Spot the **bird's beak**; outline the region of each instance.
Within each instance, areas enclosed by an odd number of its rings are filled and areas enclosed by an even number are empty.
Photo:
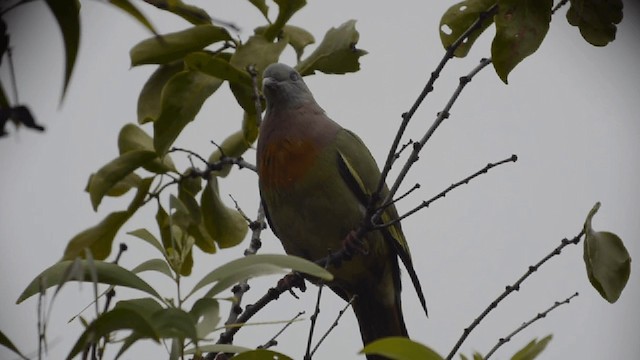
[[[266,77],[264,78],[263,79],[263,87],[270,87],[270,88],[274,87],[277,82],[274,78],[270,77]]]

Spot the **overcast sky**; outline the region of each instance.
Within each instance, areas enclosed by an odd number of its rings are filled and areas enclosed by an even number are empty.
[[[403,222],[428,303],[430,318],[425,320],[408,278],[404,279],[403,306],[410,335],[445,356],[471,321],[509,284],[560,243],[560,239],[578,234],[586,215],[596,201],[603,202],[593,227],[620,234],[634,259],[640,251],[640,187],[640,141],[640,83],[637,15],[627,12],[614,43],[602,49],[589,46],[564,19],[564,9],[554,19],[548,37],[538,52],[515,69],[506,87],[488,67],[465,90],[449,118],[433,137],[407,180],[405,189],[419,181],[421,189],[397,205],[402,213],[487,164],[517,153],[520,161],[497,168]],[[117,156],[117,133],[124,124],[136,121],[136,97],[153,66],[130,69],[128,50],[150,34],[121,11],[96,1],[83,1],[81,46],[74,75],[63,105],[59,106],[64,61],[60,31],[43,2],[30,3],[16,10],[9,20],[21,103],[29,104],[37,119],[48,128],[45,134],[22,130],[0,140],[1,185],[0,230],[0,328],[26,353],[34,357],[37,347],[36,297],[16,306],[15,299],[33,278],[61,257],[67,242],[76,233],[100,221],[108,212],[125,208],[128,199],[105,199],[98,213],[94,213],[84,189],[89,174]],[[359,134],[382,163],[402,113],[408,110],[443,54],[437,32],[440,15],[454,2],[312,1],[289,22],[309,29],[319,42],[327,29],[354,18],[361,36],[359,46],[368,51],[359,73],[342,76],[315,75],[306,79],[318,102],[334,120]],[[502,337],[544,309],[578,291],[580,296],[525,331],[494,356],[505,360],[533,338],[555,335],[541,359],[632,359],[640,356],[640,291],[637,262],[633,263],[630,281],[617,304],[609,305],[588,284],[580,246],[571,246],[547,264],[487,318],[462,347],[463,353],[486,352]],[[219,142],[239,128],[242,114],[225,85],[205,105],[196,122],[186,129],[176,143],[206,156],[213,150],[210,140]],[[56,300],[48,327],[49,359],[66,357],[82,326],[66,322],[92,300],[91,286],[67,286]],[[458,79],[489,54],[490,35],[486,33],[467,58],[451,62],[407,132],[413,140],[421,137],[453,91]],[[349,312],[318,353],[317,359],[356,359],[361,344],[354,316]],[[154,249],[124,233],[144,226],[156,233],[153,217],[155,206],[147,206],[122,229],[115,242],[130,245],[120,264],[129,269],[154,255]],[[245,40],[263,20],[248,1],[198,1],[215,17],[237,23]],[[221,194],[232,194],[247,213],[254,214],[258,202],[256,174],[240,170],[221,182]],[[285,295],[253,321],[287,320],[300,311],[312,312],[317,289],[312,287],[298,300]],[[184,284],[187,290],[206,272],[241,255],[244,245],[210,256],[197,251],[194,273]],[[279,350],[295,358],[302,358],[308,326],[307,321],[297,323],[279,340]],[[244,328],[236,339],[236,344],[253,347],[267,341],[281,325]],[[142,7],[162,33],[187,28],[190,24],[148,6]],[[344,302],[326,291],[318,331],[325,332]],[[123,358],[165,358],[165,348],[145,341],[133,347]],[[246,300],[256,299],[278,278],[255,279]],[[167,297],[175,296],[175,288],[159,276],[144,276]],[[264,253],[283,253],[278,242],[269,231],[264,233]],[[5,91],[12,93],[5,60],[0,71]],[[142,295],[118,289],[118,300]],[[173,156],[182,169],[189,165],[185,157]],[[295,58],[291,50],[281,60],[293,65]],[[0,348],[0,358],[15,358]],[[250,149],[245,158],[252,161],[256,152]]]

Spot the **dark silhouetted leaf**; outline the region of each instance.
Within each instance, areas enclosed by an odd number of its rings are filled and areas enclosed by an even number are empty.
[[[381,355],[393,360],[413,360],[417,359],[426,360],[442,360],[443,358],[431,349],[421,344],[404,337],[388,337],[373,342],[365,346],[361,353]]]
[[[151,23],[138,8],[134,5],[128,0],[109,0],[109,3],[119,8],[127,13],[134,18],[151,32],[155,35],[159,35],[155,29]]]
[[[211,25],[197,25],[189,29],[156,37],[149,38],[137,44],[130,50],[130,54],[132,66],[147,64],[164,64],[179,60],[189,53],[200,50],[213,43],[223,41],[232,41],[231,37],[227,31],[223,28]]]
[[[292,358],[281,353],[269,350],[259,349],[261,350],[254,350],[241,353],[233,357],[234,360],[272,360],[276,359],[281,360],[293,360]]]
[[[592,285],[600,294],[604,298],[611,303],[616,302],[620,296],[628,281],[630,275],[631,265],[631,258],[621,239],[615,234],[608,232],[597,232],[592,229],[592,219],[600,207],[600,203],[597,202],[587,217],[584,227],[585,236],[584,245],[584,259],[586,266],[588,277]]]
[[[62,98],[65,95],[75,63],[79,45],[80,35],[80,21],[79,16],[80,4],[78,0],[45,0],[53,14],[62,32],[66,56],[65,73]]]
[[[617,29],[616,25],[620,23],[623,17],[623,4],[622,0],[570,0],[571,5],[566,15],[567,21],[572,25],[578,27],[582,36],[586,41],[595,46],[604,46],[611,42],[615,39]]]
[[[23,125],[28,128],[40,131],[44,131],[45,129],[44,127],[36,123],[34,118],[30,111],[27,107],[22,105],[18,105],[10,109],[10,117],[15,123]]]
[[[28,360],[28,358],[21,353],[17,348],[4,333],[0,331],[0,345],[1,345],[9,349],[19,356],[19,357],[23,359]]]
[[[305,59],[295,67],[302,76],[313,74],[317,70],[327,74],[341,74],[358,71],[360,69],[359,58],[367,54],[365,50],[355,48],[359,38],[359,34],[355,27],[356,20],[349,20],[338,27],[328,30],[322,41],[314,51]]]
[[[181,17],[194,25],[205,24],[211,24],[211,18],[205,10],[195,6],[186,4],[181,0],[146,0],[144,1],[160,9],[171,12]]]
[[[464,0],[450,7],[442,16],[440,22],[440,35],[441,41],[445,49],[449,48],[481,15],[489,10],[496,2],[496,0]],[[472,32],[465,42],[460,45],[453,54],[457,57],[465,57],[476,40],[483,32],[487,28],[493,23],[493,17],[487,17],[484,21],[479,29]]]

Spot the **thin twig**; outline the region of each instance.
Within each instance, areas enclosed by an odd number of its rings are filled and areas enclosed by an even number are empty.
[[[557,11],[569,2],[569,0],[561,0],[559,3],[554,6],[551,12],[551,15],[554,15],[556,11]]]
[[[558,246],[533,266],[529,266],[528,270],[516,281],[511,285],[506,286],[505,290],[470,324],[470,326],[464,329],[463,334],[445,359],[451,360],[468,336],[478,325],[502,300],[515,291],[519,290],[522,283],[530,276],[539,269],[539,267],[555,256],[560,255],[562,249],[570,244],[578,244],[585,230],[581,230],[580,233],[570,240],[566,238],[562,240],[560,245]]]
[[[412,215],[423,208],[428,208],[432,203],[441,198],[444,198],[449,192],[458,187],[468,183],[475,178],[486,173],[491,169],[500,165],[510,162],[517,162],[517,155],[512,155],[512,156],[503,160],[493,163],[489,163],[482,169],[458,182],[453,184],[435,196],[428,200],[424,201],[416,207],[398,218],[386,223],[375,226],[376,229],[386,228],[392,226],[397,223]]]
[[[19,104],[19,100],[18,93],[17,84],[12,54],[12,49],[11,47],[7,47],[7,51],[6,49],[8,59],[9,67],[11,78],[14,96],[14,104]]]
[[[307,345],[305,353],[304,360],[311,360],[312,354],[311,349],[311,345],[315,328],[317,321],[318,316],[320,312],[320,303],[323,290],[325,286],[324,282],[320,282],[318,292],[316,303],[315,307],[314,312],[310,318],[310,322],[311,322],[307,341]]]
[[[500,347],[511,340],[517,334],[535,322],[545,317],[552,311],[558,307],[564,304],[568,304],[571,300],[580,294],[577,292],[572,295],[564,300],[560,302],[556,301],[553,306],[550,307],[541,313],[538,313],[535,317],[528,321],[522,324],[512,332],[505,337],[499,339],[498,343],[490,350],[484,358],[484,360],[488,360],[493,353]]]
[[[277,345],[277,337],[279,336],[292,324],[301,316],[306,312],[302,311],[297,314],[285,324],[283,328],[278,331],[273,337],[264,344],[259,346],[258,345],[258,349],[266,349],[271,347]]]
[[[339,311],[338,315],[335,320],[329,328],[323,335],[318,342],[311,353],[311,356],[313,356],[323,342],[334,328],[336,328],[338,324],[340,319],[344,314],[348,308],[352,305],[353,301],[356,299],[356,295],[353,295],[347,303],[343,308],[343,309]]]

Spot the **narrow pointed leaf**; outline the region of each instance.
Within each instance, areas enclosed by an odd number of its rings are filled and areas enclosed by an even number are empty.
[[[588,277],[592,285],[600,294],[605,299],[611,303],[616,302],[627,284],[630,274],[631,264],[631,259],[628,251],[619,237],[611,232],[598,232],[592,229],[592,219],[600,207],[600,203],[597,203],[590,212],[585,222],[584,229],[585,234],[584,247],[584,253],[583,257],[585,262]]]
[[[443,358],[431,349],[421,344],[404,337],[388,337],[373,342],[365,346],[361,353],[368,354],[372,354],[381,355],[393,360],[413,360],[417,359],[426,360],[442,360]]]
[[[132,151],[139,150],[155,151],[153,144],[153,139],[143,130],[139,127],[133,124],[126,124],[120,131],[118,139],[118,147],[121,155]],[[174,164],[171,158],[168,154],[165,154],[162,160],[158,157],[143,164],[142,167],[151,172],[159,174],[165,173],[169,171],[177,172]]]
[[[166,64],[160,65],[149,78],[144,85],[138,98],[137,111],[138,123],[142,124],[155,121],[160,116],[162,101],[162,91],[169,80],[178,73],[184,70],[184,66],[183,61],[177,61]]]
[[[7,348],[12,351],[21,358],[27,360],[28,360],[28,358],[20,352],[17,348],[4,333],[0,331],[0,345],[1,345]]]
[[[164,248],[158,239],[146,229],[142,228],[143,229],[139,229],[126,233],[128,234],[139,238],[145,241],[155,247],[161,254],[166,255],[165,252]]]
[[[102,284],[123,286],[139,290],[158,298],[162,297],[147,283],[132,272],[110,262],[98,261],[94,261],[94,265],[91,270],[87,260],[80,260],[80,273],[82,281],[87,282],[92,282],[90,272],[95,270],[98,283]],[[57,263],[46,269],[33,280],[25,289],[16,301],[18,304],[30,297],[40,292],[41,279],[44,279],[44,283],[45,289],[58,285],[65,276],[69,267],[74,262],[70,260],[66,260]]]
[[[359,34],[355,27],[356,20],[349,20],[338,27],[328,30],[322,41],[314,51],[305,59],[295,67],[302,76],[313,74],[317,70],[327,74],[341,74],[358,71],[360,68],[359,58],[367,54],[365,50],[356,48],[359,38]]]
[[[63,98],[66,93],[76,60],[80,38],[80,19],[79,14],[80,8],[80,4],[78,0],[45,0],[57,21],[62,33],[65,50],[65,73],[63,89]]]
[[[443,46],[446,50],[462,35],[465,33],[468,28],[478,20],[481,15],[489,10],[496,2],[496,0],[464,0],[450,7],[442,16],[440,22],[440,38]],[[483,22],[479,29],[473,32],[454,52],[454,56],[459,57],[465,57],[478,37],[493,23],[493,17],[488,17]]]
[[[549,335],[539,341],[536,338],[529,343],[512,357],[511,360],[532,360],[538,357],[539,354],[542,353],[552,338],[552,335]]]
[[[130,52],[131,62],[132,66],[136,66],[146,64],[166,64],[181,59],[186,55],[192,52],[200,50],[213,43],[232,40],[230,34],[223,28],[211,25],[198,25],[182,31],[181,31],[147,39],[135,45]]]
[[[205,100],[210,96],[219,88],[223,81],[194,70],[187,70],[179,73],[172,77],[167,83],[162,93],[162,102],[160,115],[154,123],[154,147],[159,155],[164,155],[168,150],[185,126],[195,118]]]
[[[536,51],[544,39],[549,28],[553,0],[498,0],[499,10],[495,18],[496,32],[491,48],[492,62],[498,75],[504,83],[508,83],[508,75],[521,61]]]
[[[196,6],[186,4],[181,0],[145,0],[145,2],[154,6],[162,10],[168,11],[181,17],[187,21],[195,25],[206,24],[211,24],[211,18],[206,11]]]
[[[135,19],[142,25],[155,35],[159,35],[155,29],[151,23],[141,11],[133,4],[128,0],[109,0],[109,3],[119,8],[127,13]]]
[[[167,276],[172,279],[174,279],[170,268],[165,260],[161,259],[151,259],[142,263],[131,270],[134,273],[140,273],[146,271],[153,271],[158,272]]]

